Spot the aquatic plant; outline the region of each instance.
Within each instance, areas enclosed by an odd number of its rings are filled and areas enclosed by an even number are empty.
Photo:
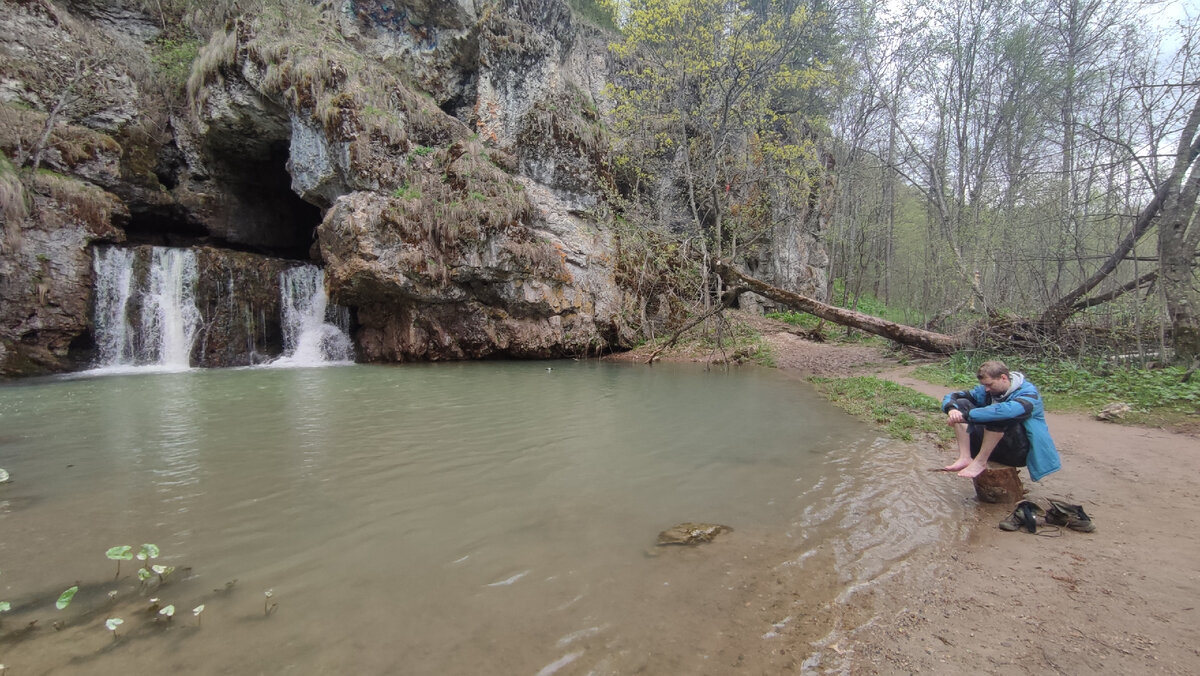
[[[201,615],[205,608],[204,603],[192,609],[192,611],[197,620],[197,626],[201,626]]]
[[[147,568],[149,565],[148,560],[158,558],[160,551],[157,545],[146,543],[141,545],[136,557],[140,561],[146,561]]]
[[[106,557],[111,560],[115,560],[117,563],[116,573],[114,579],[119,579],[121,561],[128,561],[133,559],[132,546],[127,545],[117,546],[109,548],[106,552]]]
[[[8,483],[10,480],[10,474],[4,469],[0,468],[0,483]]]
[[[118,638],[117,629],[120,625],[124,623],[123,619],[115,617],[106,618],[105,627],[112,633],[114,641]]]
[[[265,601],[264,599],[264,613],[267,617],[276,609],[278,604],[271,601],[274,595],[273,589],[269,589],[264,592]]]
[[[172,604],[161,608],[158,612],[159,615],[166,618],[169,623],[171,621],[175,612],[175,606]]]
[[[77,584],[65,590],[57,600],[55,604],[58,610],[62,610],[68,607],[79,588]]]
[[[154,565],[150,567],[152,572],[158,575],[160,585],[164,584],[166,577],[176,570],[174,566]]]

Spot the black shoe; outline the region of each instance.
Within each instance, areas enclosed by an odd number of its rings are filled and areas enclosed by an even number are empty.
[[[1096,531],[1096,526],[1080,505],[1076,505],[1055,499],[1049,499],[1050,508],[1046,514],[1046,522],[1051,524],[1064,526],[1073,530],[1090,533]]]
[[[1024,528],[1030,533],[1036,533],[1037,527],[1037,517],[1045,513],[1041,507],[1030,501],[1022,501],[1016,505],[1015,509],[1009,517],[999,523],[999,528],[1006,531],[1014,531]]]

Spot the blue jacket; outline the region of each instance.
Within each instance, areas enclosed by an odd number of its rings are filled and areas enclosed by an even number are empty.
[[[943,398],[942,410],[947,413],[954,398],[965,397],[975,402],[979,407],[964,413],[964,418],[970,423],[989,423],[1021,419],[1030,444],[1030,449],[1027,458],[1027,465],[1031,478],[1035,481],[1060,469],[1061,461],[1045,420],[1043,402],[1036,387],[1027,381],[1020,372],[1010,372],[1010,378],[1013,386],[1004,395],[996,396],[989,394],[981,383],[968,391],[950,393]]]

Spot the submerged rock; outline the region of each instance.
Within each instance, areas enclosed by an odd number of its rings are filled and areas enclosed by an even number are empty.
[[[724,525],[686,522],[674,526],[661,532],[658,537],[657,545],[696,545],[709,542],[717,535],[728,532],[732,532],[732,528]]]

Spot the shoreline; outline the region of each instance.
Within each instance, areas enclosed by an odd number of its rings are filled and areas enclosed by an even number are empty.
[[[789,653],[807,656],[800,673],[887,674],[912,673],[930,674],[1123,673],[1200,674],[1200,471],[1200,438],[1193,434],[1104,422],[1080,414],[1048,412],[1047,421],[1063,460],[1063,469],[1035,484],[1022,472],[1027,498],[1044,503],[1051,496],[1082,505],[1098,527],[1094,534],[1042,527],[1037,534],[1001,531],[996,525],[1010,514],[1012,506],[977,503],[971,482],[952,475],[936,475],[963,504],[951,512],[959,521],[940,542],[909,555],[887,576],[842,594],[830,634],[811,643],[792,642]],[[813,343],[787,331],[786,325],[761,318],[749,318],[772,349],[778,370],[794,377],[872,375],[941,398],[946,388],[911,378],[911,370],[873,347]],[[928,447],[930,468],[953,460],[953,450]],[[669,360],[706,361],[678,353]],[[641,361],[637,351],[623,355],[623,361]]]
[[[851,633],[846,649],[850,674],[1141,673],[1186,674],[1200,673],[1200,572],[1194,563],[1200,559],[1200,484],[1200,439],[1186,434],[1100,421],[1080,414],[1047,412],[1047,421],[1063,459],[1063,469],[1035,483],[1022,471],[1028,498],[1043,504],[1051,496],[1083,505],[1098,527],[1094,534],[1042,527],[1037,534],[1001,531],[996,525],[1011,512],[1011,506],[976,503],[971,482],[951,475],[939,475],[946,483],[962,482],[961,495],[974,506],[966,511],[960,541],[945,542],[912,558],[897,577],[884,582],[866,599],[852,600],[869,619]],[[912,367],[886,369],[874,375],[940,399],[946,389],[910,377]],[[952,451],[931,451],[931,467],[954,455]]]

